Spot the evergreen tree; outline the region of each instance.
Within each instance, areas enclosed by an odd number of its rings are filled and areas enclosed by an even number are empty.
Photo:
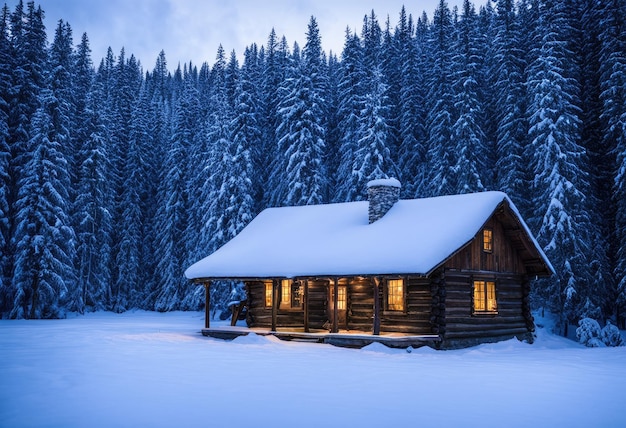
[[[316,20],[312,17],[308,25],[307,39],[298,75],[287,82],[286,93],[279,106],[281,122],[277,130],[279,138],[278,142],[285,161],[275,172],[282,175],[284,182],[273,200],[278,205],[306,205],[324,203],[327,198],[327,177],[324,163],[325,137],[325,129],[322,121],[325,116],[324,103],[324,77],[320,74],[322,67],[321,41]],[[294,55],[298,55],[298,50],[294,48]]]
[[[587,0],[571,1],[568,15],[575,17],[576,31],[575,36],[570,41],[571,49],[578,60],[577,67],[579,71],[576,77],[580,87],[581,111],[581,144],[585,149],[588,156],[590,190],[587,195],[589,207],[602,206],[602,210],[589,210],[588,214],[593,228],[590,232],[590,254],[594,255],[590,262],[591,282],[595,286],[589,287],[595,298],[588,303],[601,306],[602,314],[598,319],[603,323],[604,317],[614,315],[613,295],[615,288],[614,268],[615,262],[608,254],[615,254],[615,204],[612,198],[613,168],[607,168],[607,164],[614,165],[615,159],[613,152],[614,146],[602,138],[600,89],[600,54],[602,50],[599,36],[603,20],[600,13],[601,3]]]
[[[362,111],[359,120],[358,138],[353,165],[351,182],[355,192],[359,192],[363,195],[367,182],[374,179],[396,177],[398,172],[390,151],[388,144],[390,130],[387,121],[388,110],[387,87],[382,81],[382,73],[375,71],[368,85],[371,91],[365,94]],[[355,199],[364,199],[357,196]]]
[[[75,238],[68,214],[69,210],[69,192],[70,180],[67,161],[64,156],[60,141],[67,137],[56,132],[63,127],[63,119],[59,107],[60,103],[52,90],[44,89],[41,93],[40,100],[41,106],[37,111],[33,119],[31,138],[21,161],[23,168],[20,178],[16,204],[15,263],[12,281],[15,292],[13,306],[9,316],[13,318],[54,318],[62,316],[68,302],[68,295],[75,283],[75,272],[73,268]]]
[[[353,187],[352,178],[354,158],[358,138],[359,120],[362,108],[365,76],[362,61],[362,50],[360,38],[346,29],[346,39],[342,56],[341,73],[339,84],[339,99],[338,114],[340,118],[339,128],[341,134],[340,138],[339,161],[335,180],[337,184],[335,194],[332,199],[335,203],[355,200],[359,191]]]
[[[85,310],[95,311],[109,309],[112,300],[111,289],[111,235],[113,226],[111,217],[112,197],[112,190],[108,182],[110,165],[106,135],[98,104],[102,96],[102,89],[98,85],[90,90],[85,100],[84,108],[78,116],[82,138],[77,155],[78,171],[75,223],[77,242],[77,261],[78,289]]]
[[[399,65],[401,84],[399,102],[399,124],[400,142],[398,160],[398,165],[403,184],[402,189],[403,194],[409,198],[419,197],[421,187],[426,175],[426,132],[424,124],[426,120],[425,99],[425,87],[424,76],[426,68],[423,52],[425,48],[425,37],[427,30],[427,21],[419,21],[415,30],[410,15],[407,22],[403,8],[399,26],[396,30],[396,34],[400,59]]]
[[[536,236],[556,270],[556,277],[546,280],[542,280],[538,289],[539,295],[554,313],[558,315],[562,334],[567,335],[567,323],[574,323],[580,315],[588,297],[593,297],[586,288],[591,278],[589,270],[589,234],[592,227],[587,211],[588,181],[585,151],[580,145],[580,125],[578,103],[578,88],[575,81],[569,76],[567,66],[574,62],[571,51],[567,51],[567,41],[572,35],[561,3],[550,0],[541,0],[540,5],[540,19],[537,26],[537,48],[536,59],[529,67],[527,84],[529,100],[528,104],[529,132],[530,142],[528,155],[535,178],[531,184],[535,215],[529,218],[529,222],[536,232]]]
[[[262,90],[260,95],[261,101],[259,108],[264,109],[261,118],[263,122],[261,127],[263,140],[259,148],[259,153],[256,159],[258,163],[256,167],[259,172],[258,194],[261,207],[269,206],[270,202],[272,174],[271,166],[274,160],[278,158],[278,148],[276,142],[276,131],[279,122],[278,115],[279,89],[284,79],[288,54],[286,41],[283,37],[282,44],[278,40],[273,28],[270,33],[266,47],[265,61],[261,79]]]
[[[11,75],[10,61],[11,55],[9,36],[9,20],[10,12],[5,3],[0,20],[0,315],[10,308],[11,302],[9,291],[9,272],[10,258],[9,254],[10,228],[9,216],[10,212],[9,205],[11,198],[11,176],[10,172],[11,158],[11,152],[9,144],[9,105],[12,87],[10,87]]]
[[[141,210],[141,192],[145,190],[145,169],[142,163],[145,158],[141,145],[147,133],[148,119],[148,112],[135,109],[138,104],[144,107],[148,105],[147,93],[143,93],[144,99],[139,102],[139,91],[143,85],[140,67],[133,55],[127,59],[123,48],[115,64],[110,51],[105,60],[105,68],[103,72],[104,88],[108,93],[105,117],[105,125],[109,133],[110,145],[111,175],[109,179],[114,191],[114,208],[112,213],[115,226],[112,236],[112,300],[110,309],[119,312],[126,311],[137,298],[136,287],[140,286],[140,274],[141,264],[140,250],[143,228],[143,220]]]
[[[160,280],[157,284],[158,295],[154,306],[156,310],[161,311],[180,309],[185,292],[189,285],[181,273],[181,267],[187,262],[186,249],[186,233],[188,226],[188,217],[187,210],[189,197],[187,193],[187,158],[197,125],[197,115],[192,111],[194,98],[188,93],[194,91],[193,83],[188,73],[184,81],[184,90],[177,104],[174,119],[174,130],[163,167],[161,179],[161,188],[162,202],[157,213],[158,222],[157,227],[157,240],[155,249],[158,253],[158,268]]]
[[[455,114],[452,86],[452,40],[453,30],[452,15],[445,0],[441,0],[434,14],[429,45],[432,64],[428,78],[428,109],[426,127],[427,125],[428,144],[427,161],[430,172],[424,191],[424,196],[429,196],[451,194],[455,192],[453,177],[455,164],[453,143],[451,131]]]
[[[598,25],[600,32],[598,36],[601,43],[601,49],[599,54],[600,74],[600,100],[602,104],[600,120],[602,133],[602,146],[616,154],[616,165],[612,187],[615,210],[615,232],[614,243],[609,248],[614,249],[613,253],[616,260],[615,277],[616,283],[611,299],[615,304],[610,312],[614,312],[620,327],[626,327],[626,144],[626,55],[626,5],[623,0],[602,2],[600,13],[601,20]],[[607,164],[606,159],[602,165]]]
[[[470,4],[469,0],[465,0],[463,6],[463,12],[460,20],[457,25],[458,29],[458,36],[455,47],[453,86],[455,118],[450,131],[452,140],[451,144],[455,145],[452,172],[450,178],[452,190],[456,193],[465,193],[481,191],[485,189],[484,183],[487,173],[487,163],[486,158],[488,154],[486,137],[481,126],[485,123],[479,85],[481,61],[478,50],[479,42],[479,34],[476,24],[477,18],[474,8]]]
[[[517,206],[526,212],[528,196],[526,188],[525,171],[526,166],[523,155],[523,151],[527,133],[526,113],[523,100],[525,99],[524,78],[525,60],[521,46],[520,22],[515,12],[513,0],[506,0],[497,3],[496,36],[494,42],[494,60],[496,111],[496,145],[495,187],[509,195]]]
[[[53,42],[50,48],[49,63],[48,87],[52,90],[56,103],[54,113],[54,122],[53,137],[59,144],[63,157],[67,163],[67,173],[71,182],[65,184],[67,195],[65,203],[67,207],[65,214],[70,218],[74,217],[74,201],[76,197],[75,190],[77,178],[75,154],[76,154],[76,141],[73,135],[77,127],[76,120],[76,99],[78,95],[74,91],[76,82],[74,76],[76,71],[73,47],[72,31],[70,25],[60,20],[57,25]],[[84,308],[83,296],[76,284],[65,284],[68,288],[67,304],[70,311],[83,312]],[[72,229],[75,224],[71,224]],[[77,260],[72,260],[73,264]]]

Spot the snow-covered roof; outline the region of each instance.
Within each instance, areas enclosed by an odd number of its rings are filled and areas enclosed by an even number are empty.
[[[554,271],[509,198],[503,192],[483,192],[477,193],[398,201],[382,218],[368,225],[368,201],[265,209],[234,238],[212,254],[189,267],[185,272],[186,278],[267,278],[278,277],[407,274],[428,274],[473,239],[500,204],[506,201],[519,220],[546,266]]]

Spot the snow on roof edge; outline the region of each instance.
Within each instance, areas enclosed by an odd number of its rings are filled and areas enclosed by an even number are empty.
[[[385,179],[380,179],[370,180],[367,184],[367,188],[378,186],[385,186],[392,187],[401,188],[401,184],[399,180],[395,178],[389,178]]]

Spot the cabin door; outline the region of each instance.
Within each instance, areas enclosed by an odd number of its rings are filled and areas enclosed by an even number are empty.
[[[337,301],[337,325],[339,329],[343,329],[347,328],[347,285],[338,285],[337,288],[338,292]],[[335,310],[335,301],[334,290],[335,288],[333,282],[330,282],[329,287],[329,306],[328,304],[329,312],[329,319],[332,325],[334,324]]]

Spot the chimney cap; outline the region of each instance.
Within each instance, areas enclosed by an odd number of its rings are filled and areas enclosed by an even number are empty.
[[[367,188],[373,187],[380,186],[392,187],[401,188],[401,184],[400,181],[395,178],[387,178],[383,179],[378,179],[372,180],[367,183]]]

